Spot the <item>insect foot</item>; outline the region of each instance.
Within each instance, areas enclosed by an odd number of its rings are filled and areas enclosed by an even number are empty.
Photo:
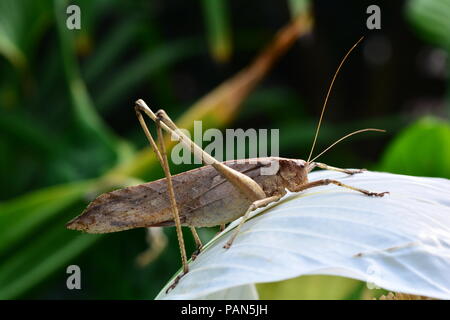
[[[172,284],[167,288],[166,293],[166,294],[170,292],[170,291],[176,287],[182,277],[183,277],[189,272],[187,271],[185,272],[184,272],[177,276]]]
[[[376,197],[382,197],[386,194],[388,194],[391,192],[382,192],[380,193],[370,192],[366,195]]]
[[[229,249],[231,247],[232,243],[228,242],[222,247],[225,249]]]
[[[203,248],[202,246],[200,247],[199,247],[193,252],[191,256],[191,260],[194,261],[201,252]]]
[[[365,172],[366,171],[368,170],[366,169],[362,168],[364,169],[350,169],[346,170],[346,173],[350,175],[352,175]]]

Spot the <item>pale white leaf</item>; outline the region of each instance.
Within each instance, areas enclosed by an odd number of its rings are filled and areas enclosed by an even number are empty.
[[[378,286],[389,290],[450,300],[450,179],[416,177],[375,172],[368,172],[351,176],[329,171],[321,171],[310,174],[310,181],[326,178],[336,179],[346,184],[376,192],[389,191],[388,195],[381,198],[369,197],[354,191],[332,185],[315,188],[296,194],[290,193],[280,201],[255,211],[251,219],[245,223],[230,250],[223,249],[239,220],[229,225],[226,230],[207,244],[206,248],[190,265],[190,272],[182,278],[176,287],[167,294],[164,287],[157,299],[199,299],[222,295],[236,299],[240,298],[238,290],[230,297],[228,289],[256,283],[277,281],[310,274],[337,275],[367,281],[369,286]]]
[[[258,300],[259,298],[257,290],[254,284],[240,285],[242,286],[233,287],[222,290],[203,296],[198,297],[197,299],[206,300]]]

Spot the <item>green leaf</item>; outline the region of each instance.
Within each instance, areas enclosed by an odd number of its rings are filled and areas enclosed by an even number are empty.
[[[427,117],[418,121],[399,134],[397,138],[389,145],[384,154],[380,165],[378,169],[383,171],[420,176],[450,177],[450,127],[449,123],[431,117]]]
[[[202,2],[209,43],[211,54],[217,62],[224,62],[229,60],[232,50],[231,30],[229,20],[227,4],[227,0],[203,0]]]
[[[361,287],[362,282],[358,281],[358,280],[335,276],[309,275],[278,282],[265,283],[261,283],[257,285],[258,292],[261,300],[288,300],[292,299],[299,300],[313,300],[317,299],[324,300],[339,300],[346,299]]]
[[[123,68],[108,76],[109,80],[105,85],[100,94],[97,100],[97,104],[100,110],[105,109],[108,105],[112,104],[122,96],[127,94],[130,90],[134,88],[146,78],[171,65],[183,59],[186,59],[199,52],[198,40],[194,39],[185,39],[162,45],[149,52],[144,53],[138,58],[129,63]]]
[[[291,14],[292,17],[294,18],[298,16],[300,14],[304,12],[309,9],[310,3],[310,1],[308,0],[288,0],[289,7]]]
[[[75,116],[81,126],[81,128],[94,137],[100,140],[112,152],[116,153],[120,162],[129,155],[129,148],[126,142],[116,136],[106,125],[98,114],[95,108],[85,85],[81,77],[79,67],[75,55],[73,41],[73,34],[67,29],[64,18],[65,16],[65,11],[68,1],[62,0],[54,1],[54,11],[59,37],[64,70],[69,89],[72,104]]]
[[[40,282],[48,276],[60,268],[72,258],[80,253],[101,237],[98,235],[81,235],[64,229],[64,225],[57,225],[51,229],[46,231],[36,239],[33,239],[30,244],[7,259],[0,265],[0,299],[13,299]],[[64,268],[61,272],[66,272]]]
[[[419,34],[427,40],[444,48],[450,51],[450,32],[449,34],[450,26],[450,0],[412,0],[407,3],[406,11],[406,15]]]
[[[24,145],[33,150],[39,151],[43,154],[51,154],[55,152],[55,149],[60,149],[65,147],[64,142],[61,138],[51,134],[48,129],[35,122],[30,116],[21,110],[15,110],[15,112],[10,112],[0,108],[0,133],[8,135],[9,140]]]
[[[70,184],[52,187],[31,193],[0,204],[0,255],[9,248],[13,246],[19,241],[25,239],[32,231],[37,229],[44,222],[58,215],[64,209],[68,207],[77,201],[85,194],[89,184],[88,182],[79,182]]]
[[[128,20],[120,24],[113,26],[107,37],[101,42],[100,42],[93,55],[86,63],[84,66],[85,76],[88,83],[92,80],[97,80],[97,78],[101,73],[110,71],[110,66],[117,64],[117,59],[121,53],[122,53],[132,44],[132,39],[136,36],[137,26],[131,23]]]
[[[2,0],[0,3],[0,54],[4,55],[11,63],[20,69],[26,68],[28,62],[28,57],[35,44],[40,37],[49,15],[50,1],[18,0]]]

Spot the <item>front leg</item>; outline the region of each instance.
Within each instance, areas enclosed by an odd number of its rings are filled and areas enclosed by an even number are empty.
[[[322,186],[330,184],[334,184],[338,186],[350,189],[355,191],[360,192],[368,196],[383,197],[384,195],[390,193],[388,192],[383,192],[379,193],[373,192],[363,189],[347,185],[339,181],[331,179],[321,179],[323,180],[319,180],[307,183],[299,186],[297,189],[293,190],[294,192],[298,192],[309,189],[315,187]]]
[[[314,162],[313,165],[325,170],[330,170],[345,173],[351,175],[364,172],[367,169],[344,169],[331,166],[328,165],[323,163]]]

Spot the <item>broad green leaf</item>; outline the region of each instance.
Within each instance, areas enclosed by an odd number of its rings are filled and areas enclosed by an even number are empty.
[[[450,26],[450,0],[411,0],[407,2],[406,11],[406,16],[421,35],[427,40],[448,50],[450,50],[450,32],[449,34]]]
[[[308,275],[278,282],[266,283],[261,283],[256,286],[260,297],[263,300],[342,300],[352,298],[353,293],[360,290],[362,283],[356,280],[342,277],[330,276]]]
[[[12,64],[21,69],[27,67],[28,63],[28,59],[35,44],[40,37],[44,27],[50,16],[50,1],[16,0],[2,0],[0,3],[0,54],[4,55]]]
[[[382,158],[381,164],[378,169],[384,171],[413,175],[443,177],[450,178],[450,126],[448,122],[428,117],[418,121],[399,134],[387,148]]]
[[[407,2],[406,11],[406,16],[409,20],[411,24],[417,31],[420,36],[427,41],[446,50],[448,55],[450,48],[450,0],[411,0]],[[450,91],[448,86],[447,89],[447,96],[446,100],[447,106],[446,110],[447,112],[447,117],[450,113],[449,93]]]

